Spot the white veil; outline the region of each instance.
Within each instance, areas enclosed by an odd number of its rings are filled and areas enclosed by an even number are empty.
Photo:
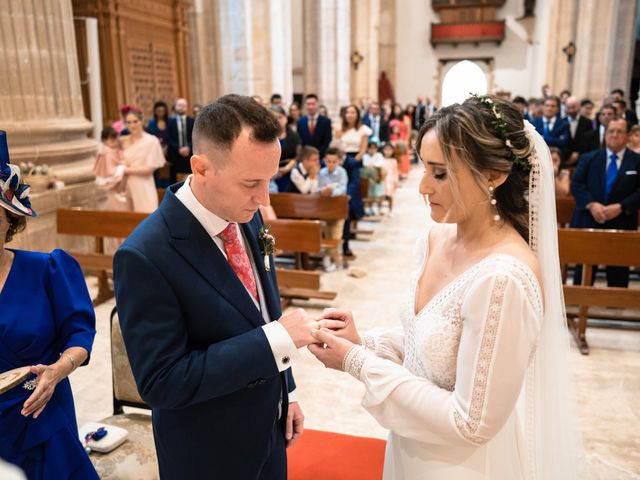
[[[544,300],[544,315],[538,345],[527,374],[525,385],[518,408],[524,429],[526,446],[526,480],[572,480],[583,476],[578,474],[584,465],[577,418],[577,406],[570,365],[569,350],[569,337],[566,319],[558,250],[557,229],[553,167],[549,149],[543,139],[529,122],[525,121],[525,131],[534,148],[530,161],[532,165],[529,190],[529,245],[536,254],[541,271]]]

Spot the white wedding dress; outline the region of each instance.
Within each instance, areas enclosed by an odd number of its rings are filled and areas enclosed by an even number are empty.
[[[416,314],[414,310],[416,285],[422,268],[411,277],[410,292],[402,307],[402,329],[363,337],[367,351],[358,373],[366,388],[363,405],[382,426],[391,430],[385,458],[385,480],[427,479],[475,480],[488,478],[510,480],[524,478],[524,442],[515,408],[538,336],[542,312],[541,293],[536,277],[529,267],[514,257],[496,253],[487,257],[464,272],[440,291]],[[425,263],[428,252],[428,232],[422,243],[421,266]]]
[[[530,185],[529,244],[539,260],[545,293],[543,298],[537,278],[528,266],[513,256],[497,253],[486,257],[465,271],[434,296],[419,312],[415,312],[416,285],[429,252],[429,232],[419,243],[420,268],[412,276],[408,295],[402,307],[400,328],[363,335],[363,344],[352,348],[344,361],[345,370],[365,384],[363,407],[383,426],[390,430],[385,457],[384,480],[575,480],[582,461],[575,419],[576,409],[568,358],[568,340],[558,256],[552,164],[548,148],[532,126],[526,122],[525,129],[536,147],[531,159],[532,171]]]

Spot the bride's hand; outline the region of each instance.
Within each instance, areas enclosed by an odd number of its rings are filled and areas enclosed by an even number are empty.
[[[336,336],[326,329],[313,330],[312,334],[319,343],[308,344],[308,348],[313,355],[328,368],[335,369],[341,371],[344,359],[354,344],[347,340]]]
[[[335,336],[346,339],[355,344],[361,344],[362,342],[355,325],[352,312],[347,310],[340,310],[332,308],[329,308],[324,310],[318,321],[319,327],[329,329]]]

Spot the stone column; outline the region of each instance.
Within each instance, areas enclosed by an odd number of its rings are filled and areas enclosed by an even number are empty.
[[[577,0],[566,0],[561,2],[553,2],[551,7],[550,18],[548,29],[548,40],[547,69],[546,67],[547,76],[546,83],[549,84],[553,92],[557,94],[564,89],[571,88],[573,81],[573,67],[576,59],[574,55],[573,61],[569,63],[566,54],[561,50],[571,42],[576,42],[576,19],[578,16],[578,4]]]
[[[49,250],[57,244],[55,225],[55,211],[57,207],[95,203],[97,198],[92,180],[93,157],[97,147],[96,141],[86,137],[93,125],[84,117],[78,66],[71,0],[33,0],[29,2],[14,0],[0,0],[0,61],[3,66],[0,70],[0,124],[7,132],[12,163],[31,162],[50,165],[58,178],[66,183],[67,187],[61,190],[50,190],[40,193],[32,192],[32,203],[39,216],[31,221],[27,231],[15,242],[18,247],[40,250]]]
[[[399,17],[402,21],[403,15],[410,15],[408,8],[403,10],[398,7],[406,6],[406,3],[400,2],[397,7],[396,0],[380,0],[380,6],[378,43],[379,71],[385,71],[397,95],[396,70],[396,23]],[[377,82],[376,84],[375,93],[372,98],[377,99]],[[404,54],[411,54],[409,51]]]
[[[191,68],[191,81],[193,101],[197,103],[205,104],[221,95],[221,88],[219,58],[221,54],[219,50],[220,40],[219,12],[217,2],[205,0],[194,0],[191,8],[188,13],[189,17]]]
[[[632,0],[580,0],[580,9],[577,16],[576,52],[573,88],[573,93],[578,96],[592,98],[598,105],[612,88],[620,87],[628,92],[630,82],[635,41],[634,29],[635,25],[636,2]]]
[[[350,10],[350,2],[339,0],[305,0],[304,7],[304,61],[305,93],[316,93],[319,97],[321,103],[327,106],[330,115],[335,118],[338,114],[340,106],[348,104],[350,100],[350,57],[351,53],[350,38],[351,21]]]
[[[362,0],[351,3],[351,54],[357,51],[362,56],[362,60],[357,69],[352,63],[351,74],[351,100],[353,104],[361,97],[376,99],[378,95],[378,78],[381,70],[379,64],[380,0]],[[394,89],[396,84],[390,79]]]

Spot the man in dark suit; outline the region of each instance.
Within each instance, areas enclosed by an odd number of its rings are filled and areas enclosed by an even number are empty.
[[[580,149],[581,152],[588,152],[606,147],[605,131],[610,121],[617,117],[615,108],[610,104],[605,104],[596,115],[596,125],[593,130],[584,134],[581,140],[583,144]]]
[[[369,138],[369,142],[373,142],[379,144],[388,142],[390,137],[390,131],[389,124],[382,115],[380,105],[378,102],[372,102],[369,112],[363,117],[363,123],[372,129],[372,133]]]
[[[633,109],[628,109],[625,99],[624,90],[617,88],[611,91],[611,97],[613,101],[612,103],[621,102],[621,112],[618,112],[618,114],[621,118],[625,118],[629,122],[631,126],[638,124],[638,117]]]
[[[570,225],[574,228],[587,228],[636,230],[638,226],[638,209],[640,205],[640,156],[626,147],[628,139],[629,123],[623,119],[614,119],[608,124],[605,136],[607,147],[582,155],[572,178],[571,191],[576,200],[576,208]],[[628,267],[607,267],[607,282],[609,286],[628,287],[629,271]],[[580,282],[581,269],[577,269],[574,281]]]
[[[295,442],[302,432],[303,415],[294,397],[295,385],[291,371],[297,349],[314,341],[311,332],[318,324],[301,309],[281,316],[279,293],[271,253],[275,247],[273,238],[265,235],[258,207],[269,204],[268,182],[277,170],[280,156],[279,124],[271,113],[247,96],[227,95],[204,107],[194,126],[194,152],[190,162],[193,172],[183,183],[170,186],[160,207],[133,232],[114,255],[114,277],[117,305],[125,344],[140,395],[152,409],[153,432],[162,480],[234,479],[286,480],[286,446]]]
[[[544,99],[542,117],[534,117],[532,123],[538,132],[544,139],[548,146],[553,146],[562,149],[566,146],[570,138],[570,131],[568,122],[560,116],[560,98],[551,96]]]
[[[312,146],[318,149],[320,153],[321,164],[325,154],[332,140],[332,128],[331,121],[328,117],[318,114],[318,96],[312,93],[305,96],[306,115],[300,118],[297,123],[297,132],[300,137],[302,146]]]
[[[568,121],[570,130],[570,138],[563,151],[565,166],[572,166],[576,165],[580,154],[585,152],[581,150],[584,145],[584,135],[593,130],[593,126],[591,120],[580,115],[580,105],[576,97],[570,97],[565,101],[566,120]]]
[[[188,104],[186,99],[182,98],[176,101],[174,107],[174,116],[170,118],[167,125],[168,133],[168,160],[171,170],[171,180],[175,184],[177,174],[180,173],[186,174],[191,173],[190,164],[190,159],[193,153],[192,146],[192,135],[194,124],[194,118],[187,115],[187,110]]]
[[[417,103],[413,115],[412,122],[412,126],[413,130],[419,130],[426,120],[427,116],[427,108],[424,97],[417,97]]]

